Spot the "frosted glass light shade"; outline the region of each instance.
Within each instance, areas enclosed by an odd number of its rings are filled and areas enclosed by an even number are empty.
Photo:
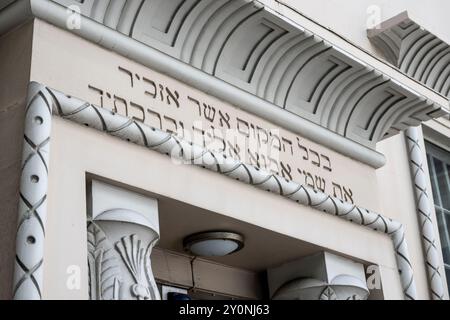
[[[195,255],[202,256],[224,256],[229,254],[233,252],[238,249],[238,245],[236,242],[228,240],[206,240],[195,243],[190,247],[190,251]]]
[[[243,246],[243,238],[241,235],[229,232],[206,232],[192,235],[188,237],[184,240],[184,244],[185,250],[196,256],[215,257],[228,255],[240,250]]]

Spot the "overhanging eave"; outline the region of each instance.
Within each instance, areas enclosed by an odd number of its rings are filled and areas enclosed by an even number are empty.
[[[34,17],[41,19],[74,33],[101,46],[180,80],[323,145],[374,167],[381,167],[385,158],[375,151],[375,144],[379,141],[409,127],[418,125],[423,121],[444,115],[448,112],[448,101],[440,95],[395,70],[387,72],[363,62],[364,52],[358,58],[319,36],[286,19],[276,12],[263,6],[259,2],[239,0],[231,1],[186,1],[178,6],[164,5],[158,0],[144,1],[142,5],[114,6],[113,10],[101,5],[94,0],[82,2],[67,0],[17,0],[2,9],[0,23],[0,33],[4,33],[15,25]],[[65,6],[74,4],[80,7],[82,13],[81,28],[69,30],[66,25],[70,13]],[[411,88],[407,83],[414,83],[415,88]]]
[[[368,30],[368,37],[382,52],[388,61],[409,76],[446,97],[450,97],[450,45],[423,27],[412,19],[406,11],[384,22],[372,29]]]

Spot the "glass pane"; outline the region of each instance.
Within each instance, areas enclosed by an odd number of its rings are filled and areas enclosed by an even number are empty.
[[[448,210],[450,210],[450,164],[443,162],[444,171],[442,175],[442,181],[440,181],[441,189],[441,196],[443,204],[443,207]]]
[[[445,231],[446,243],[445,250],[443,247],[443,251],[447,253],[444,254],[445,258],[444,259],[445,263],[450,265],[450,211],[444,209],[445,225]]]
[[[436,174],[435,174],[433,157],[428,154],[427,157],[428,164],[430,177],[432,189],[433,198],[435,205],[441,207],[442,205],[440,200],[438,184],[437,183]]]
[[[446,267],[445,270],[446,274],[447,284],[449,292],[450,292],[450,267]]]
[[[450,210],[450,190],[448,173],[447,166],[441,161],[435,158],[434,157],[433,161],[435,169],[435,174],[439,190],[437,192],[440,194],[441,206],[446,209]]]
[[[427,159],[428,163],[433,196],[435,204],[436,214],[438,222],[439,232],[442,248],[444,261],[446,265],[445,269],[449,291],[450,291],[450,152],[434,145],[430,143],[426,143],[427,155]]]
[[[443,257],[444,261],[446,264],[450,264],[450,246],[447,235],[449,234],[450,218],[448,214],[446,215],[443,210],[438,207],[436,207],[436,214],[438,222],[440,239],[443,253]]]

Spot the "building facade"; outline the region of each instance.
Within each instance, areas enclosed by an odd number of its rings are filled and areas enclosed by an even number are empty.
[[[91,299],[95,300],[216,299],[346,300],[449,299],[450,251],[450,30],[445,12],[450,6],[446,1],[366,0],[337,1],[251,0],[0,0],[0,73],[4,80],[0,85],[0,212],[2,217],[0,255],[0,299]]]

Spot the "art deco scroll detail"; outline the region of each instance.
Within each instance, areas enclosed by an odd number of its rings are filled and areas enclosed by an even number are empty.
[[[423,151],[420,145],[420,136],[417,128],[411,128],[406,131],[406,141],[408,150],[410,166],[416,200],[417,212],[419,223],[421,229],[422,243],[426,262],[426,266],[431,295],[433,300],[440,300],[444,299],[444,289],[443,280],[439,269],[440,267],[436,236],[433,223],[432,209],[430,204],[429,191],[427,185],[427,175],[424,170],[425,160],[422,154]]]
[[[123,237],[120,242],[116,242],[115,247],[119,253],[128,270],[133,277],[135,282],[130,288],[133,296],[138,300],[149,300],[154,298],[154,292],[152,292],[150,288],[153,281],[153,275],[148,272],[151,270],[148,266],[150,260],[151,244],[147,248],[142,247],[141,241],[136,234],[131,234],[133,235]]]
[[[234,179],[254,186],[263,190],[275,193],[298,203],[335,216],[382,233],[389,235],[393,243],[402,286],[406,299],[416,299],[416,292],[412,270],[402,224],[398,222],[371,211],[343,201],[301,184],[290,182],[279,176],[265,172],[255,167],[227,157],[219,153],[213,153],[199,146],[193,145],[171,134],[147,126],[135,121],[94,106],[86,102],[65,95],[49,88],[33,83],[30,90],[39,91],[41,96],[51,96],[51,104],[54,114],[68,120],[93,128],[164,154],[170,154],[188,162],[222,174]],[[46,107],[47,100],[40,100],[40,107]],[[22,238],[22,233],[17,235]],[[42,258],[42,251],[39,256]]]
[[[159,239],[158,230],[155,230],[153,224],[149,224],[144,215],[135,211],[126,209],[114,209],[94,214],[92,213],[88,223],[88,256],[89,278],[89,291],[91,300],[159,300],[160,297],[152,271],[150,256],[153,248]],[[92,193],[92,198],[98,196],[99,192],[97,191]]]
[[[445,96],[450,97],[450,45],[425,29],[408,17],[407,12],[403,12],[397,16],[385,22],[378,28],[369,30],[368,33],[369,38],[385,55],[386,59],[408,75],[439,92]],[[385,28],[383,24],[388,24]]]

